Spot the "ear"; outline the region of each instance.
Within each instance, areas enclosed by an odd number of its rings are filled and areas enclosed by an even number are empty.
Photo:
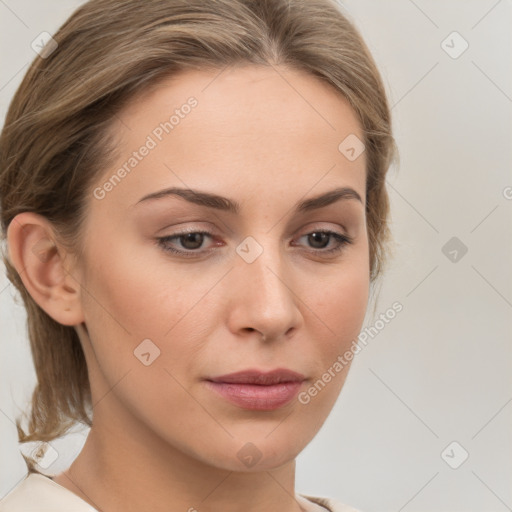
[[[65,266],[67,256],[71,256],[62,247],[58,245],[54,230],[50,222],[44,217],[32,212],[24,212],[17,215],[10,223],[7,232],[8,256],[11,263],[15,268],[28,292],[39,306],[51,317],[60,324],[72,326],[79,324],[84,321],[81,300],[81,288],[80,283],[73,275],[77,270]]]

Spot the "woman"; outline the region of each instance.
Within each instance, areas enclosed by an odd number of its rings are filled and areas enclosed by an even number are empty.
[[[29,70],[11,103],[0,140],[1,221],[9,252],[3,256],[8,275],[24,300],[37,379],[27,433],[17,421],[20,442],[39,441],[46,450],[77,421],[91,427],[84,447],[69,469],[54,476],[38,472],[36,460],[26,457],[28,477],[0,502],[1,512],[24,510],[28,502],[54,510],[150,510],[354,511],[334,499],[301,495],[294,490],[295,459],[323,425],[343,386],[352,359],[340,361],[360,331],[373,285],[382,272],[389,235],[385,175],[395,153],[389,108],[379,73],[360,35],[331,0],[147,0],[91,0],[78,9],[45,46]]]

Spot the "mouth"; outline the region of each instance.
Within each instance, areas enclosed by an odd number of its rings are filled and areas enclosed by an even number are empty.
[[[209,389],[241,408],[252,410],[275,410],[289,403],[297,394],[302,384],[306,379],[304,375],[287,369],[278,369],[266,372],[251,369],[206,379],[205,383]]]

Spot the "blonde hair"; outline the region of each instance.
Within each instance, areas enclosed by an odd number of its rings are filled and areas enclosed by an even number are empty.
[[[135,95],[146,91],[160,80],[186,69],[216,69],[236,64],[286,65],[306,72],[331,85],[347,99],[357,114],[364,132],[367,162],[366,191],[367,228],[369,237],[370,279],[372,284],[383,271],[390,234],[388,226],[389,206],[385,182],[386,172],[396,156],[396,146],[392,136],[390,111],[382,81],[371,54],[355,27],[342,13],[334,0],[92,0],[79,7],[53,36],[58,46],[50,55],[37,57],[29,68],[10,105],[0,139],[0,192],[2,240],[6,239],[7,228],[16,215],[25,211],[36,212],[51,221],[62,244],[77,256],[81,254],[82,228],[92,187],[115,156],[115,142],[106,136],[112,119]],[[57,323],[39,307],[25,288],[19,275],[3,252],[8,278],[20,293],[26,309],[28,329],[37,382],[32,398],[28,434],[21,427],[20,418],[16,419],[19,442],[48,441],[64,435],[77,421],[92,426],[91,395],[85,358],[75,328]],[[24,456],[29,471],[35,471],[32,460]]]

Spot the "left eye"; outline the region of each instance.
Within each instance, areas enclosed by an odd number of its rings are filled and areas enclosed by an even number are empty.
[[[185,257],[193,257],[209,251],[207,250],[199,251],[203,245],[205,237],[212,238],[213,234],[206,231],[195,231],[178,233],[173,235],[157,238],[158,244],[162,249],[168,252],[181,255]],[[316,230],[301,236],[299,239],[307,237],[309,243],[313,243],[312,251],[321,254],[332,254],[340,251],[347,245],[353,243],[352,238],[337,232],[325,230]],[[180,242],[182,249],[177,249],[170,244],[175,240]],[[334,247],[327,249],[329,242],[334,239]]]
[[[323,254],[332,254],[340,251],[347,245],[353,243],[353,239],[337,232],[324,230],[317,230],[304,235],[299,238],[308,237],[308,241],[312,241],[316,247],[313,247],[314,251]],[[325,250],[325,248],[333,238],[335,242],[333,248]],[[321,247],[319,249],[317,244]]]

